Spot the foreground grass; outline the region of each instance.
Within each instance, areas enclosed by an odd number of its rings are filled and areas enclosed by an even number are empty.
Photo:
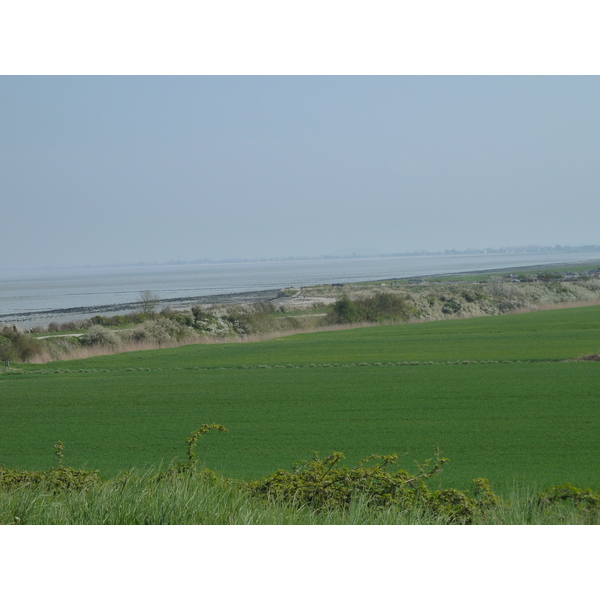
[[[0,492],[0,524],[41,525],[288,525],[440,525],[449,523],[449,519],[418,508],[406,510],[396,507],[372,508],[365,497],[357,497],[347,510],[340,509],[316,510],[308,506],[290,505],[253,498],[233,482],[198,476],[192,472],[173,477],[161,477],[158,467],[143,471],[133,470],[115,479],[97,483],[84,491],[70,490],[57,490],[43,485],[23,487]],[[515,487],[501,504],[474,518],[473,524],[499,524],[512,525],[535,524],[598,524],[599,513],[582,510],[571,504],[544,506],[537,502],[534,491]]]

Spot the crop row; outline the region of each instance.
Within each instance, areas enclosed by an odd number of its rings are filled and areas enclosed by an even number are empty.
[[[268,365],[248,365],[212,367],[204,367],[196,366],[160,368],[131,367],[116,369],[43,369],[23,371],[15,370],[9,373],[14,376],[62,374],[102,373],[121,372],[150,372],[173,371],[205,371],[251,369],[287,369],[320,368],[377,367],[396,367],[442,365],[468,365],[513,364],[554,363],[566,361],[558,359],[527,359],[525,360],[487,360],[427,361],[379,362],[340,363]]]

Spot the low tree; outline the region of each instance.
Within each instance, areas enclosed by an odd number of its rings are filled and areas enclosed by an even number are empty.
[[[344,296],[335,303],[332,308],[331,320],[335,323],[352,323],[358,320],[358,311],[355,303],[346,296]]]
[[[140,292],[139,301],[140,309],[142,313],[148,315],[152,315],[156,314],[157,308],[160,301],[160,296],[155,292],[149,290],[145,290]]]

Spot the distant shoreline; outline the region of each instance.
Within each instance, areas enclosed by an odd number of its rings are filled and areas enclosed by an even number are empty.
[[[564,268],[599,264],[600,260],[586,260],[588,261],[548,263],[511,267],[507,267],[491,269],[483,269],[451,273],[444,273],[421,276],[412,276],[386,279],[385,281],[403,280],[436,278],[437,277],[452,277],[470,275],[500,273],[509,273],[515,271],[521,271],[535,269],[552,269],[562,267]]]
[[[53,321],[62,322],[84,320],[93,316],[100,315],[107,316],[130,313],[140,308],[140,301],[125,303],[74,307],[54,309],[8,313],[0,316],[0,324],[8,325],[12,324],[21,325],[25,327],[46,326]],[[175,310],[189,308],[194,305],[227,304],[249,304],[261,301],[276,300],[281,288],[274,289],[207,295],[170,298],[160,299],[160,306],[164,308],[168,307]],[[525,266],[475,270],[452,273],[446,273],[378,279],[366,279],[356,283],[364,283],[384,281],[403,281],[441,277],[450,277],[497,273],[509,273],[515,271],[538,269],[581,266],[599,264],[598,259],[578,262],[566,262],[529,265]],[[315,287],[320,284],[316,284],[304,287]],[[329,285],[336,282],[332,281]]]
[[[341,260],[392,258],[449,257],[478,256],[534,255],[542,253],[561,253],[574,255],[592,252],[600,252],[600,245],[560,246],[529,246],[477,249],[409,252],[366,254],[355,253],[349,254],[326,254],[318,256],[296,256],[261,258],[204,259],[192,260],[173,260],[165,262],[147,262],[103,264],[91,264],[64,266],[20,267],[7,267],[0,265],[0,272],[29,271],[46,271],[110,269],[177,267],[204,265],[250,264],[264,263]]]

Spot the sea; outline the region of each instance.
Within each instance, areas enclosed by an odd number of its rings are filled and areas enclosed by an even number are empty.
[[[509,269],[517,267],[580,263],[600,260],[600,252],[560,252],[520,253],[509,253],[432,255],[298,260],[115,267],[21,270],[0,270],[0,324],[16,324],[21,327],[46,326],[52,321],[61,322],[88,317],[94,314],[123,314],[130,311],[144,289],[154,292],[166,303],[183,305],[198,302],[209,303],[213,299],[252,292],[277,291],[283,288],[440,275]]]

